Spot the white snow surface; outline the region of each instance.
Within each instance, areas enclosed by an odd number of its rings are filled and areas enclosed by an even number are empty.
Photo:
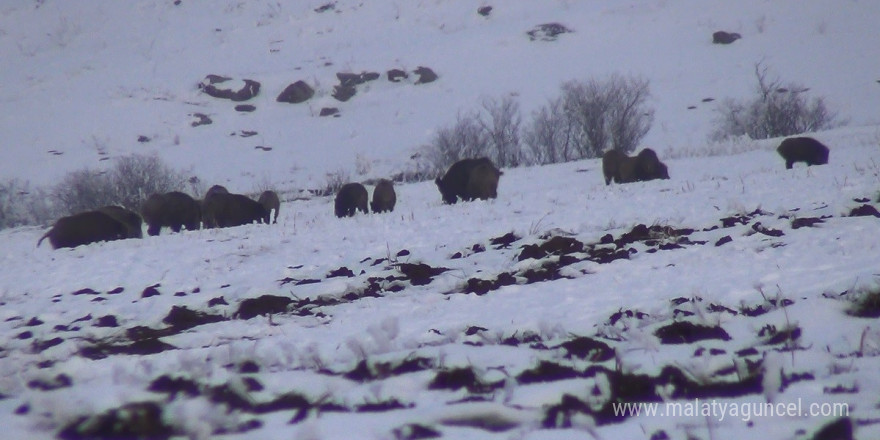
[[[475,13],[483,1],[336,2],[333,10],[317,14],[321,2],[173,2],[49,1],[0,4],[1,175],[52,184],[71,169],[108,164],[103,158],[151,151],[209,181],[247,192],[263,179],[285,189],[321,186],[327,172],[354,168],[358,155],[374,165],[363,179],[400,170],[433,130],[478,105],[480,97],[516,94],[527,112],[555,96],[562,81],[624,71],[649,78],[657,118],[645,142],[663,156],[677,149],[702,150],[715,113],[705,98],[746,97],[752,92],[754,63],[762,60],[783,78],[800,81],[850,121],[848,126],[814,135],[831,149],[829,165],[786,169],[774,150],[780,139],[750,142],[746,152],[667,159],[671,180],[605,186],[598,160],[504,170],[496,200],[443,205],[434,182],[397,185],[398,204],[393,213],[334,218],[331,197],[284,201],[278,224],[192,231],[57,250],[34,246],[47,228],[24,227],[0,231],[0,439],[53,438],[74,421],[134,402],[157,402],[177,438],[407,439],[403,426],[417,423],[451,439],[648,438],[662,430],[672,439],[762,438],[806,439],[836,416],[803,414],[768,417],[636,416],[598,425],[585,413],[573,414],[570,427],[548,428],[545,414],[567,394],[600,404],[609,387],[602,374],[534,382],[517,379],[546,360],[583,372],[592,367],[654,376],[675,365],[699,382],[735,381],[748,362],[763,365],[762,391],[716,400],[728,404],[846,404],[858,439],[880,438],[878,320],[847,315],[855,295],[876,288],[880,258],[880,219],[847,216],[858,205],[877,205],[880,182],[880,83],[880,35],[875,31],[880,2],[708,1],[505,1],[486,18]],[[637,252],[607,264],[581,260],[560,269],[561,278],[527,284],[523,274],[547,260],[517,260],[523,246],[557,235],[597,244],[607,233],[617,238],[639,224],[695,229],[681,248],[653,252],[644,241],[625,246]],[[159,338],[174,348],[147,355],[112,354],[96,360],[82,354],[92,347],[130,342],[130,328],[160,329],[174,306],[225,318]],[[335,103],[328,93],[337,72],[419,67],[430,66],[441,78],[432,84],[372,82],[348,103]],[[209,73],[262,82],[254,113],[238,114],[231,103],[204,96],[195,86]],[[295,423],[296,410],[250,411],[216,402],[203,390],[226,385],[252,404],[289,394],[301,395],[315,405]],[[731,339],[662,345],[654,331],[677,320],[722,327]],[[307,313],[278,313],[246,319],[235,316],[241,302],[267,295],[313,301]],[[610,344],[617,358],[599,362],[567,357],[559,344],[583,335]],[[430,388],[437,373],[470,367],[483,383],[501,384],[487,391]],[[376,365],[425,358],[428,368],[362,380],[345,376],[363,361]],[[300,78],[317,87],[318,95],[305,105],[276,104],[276,93]],[[402,262],[449,268],[424,286],[394,279]],[[147,388],[162,376],[190,379],[204,391],[198,395],[160,393]],[[524,32],[544,22],[561,22],[575,31],[552,42],[530,42]],[[465,293],[469,278],[492,280],[502,273],[516,273],[517,283],[479,294]],[[791,344],[765,344],[767,327],[801,330]],[[711,33],[721,29],[744,34],[731,46],[711,45]],[[371,277],[381,277],[378,296],[345,299],[368,286]],[[215,124],[191,128],[191,112],[210,114]],[[316,111],[327,104],[341,107],[341,118],[319,118]],[[792,228],[793,219],[828,217],[814,227]],[[520,238],[505,249],[490,241],[511,232]],[[745,223],[723,228],[721,218],[753,214]],[[501,342],[531,334],[544,346]],[[359,411],[365,404],[399,404],[383,411]],[[741,311],[762,305],[770,311],[752,318]],[[622,310],[638,315],[612,322],[611,316]],[[44,391],[62,375],[70,384]],[[354,276],[327,277],[343,266]],[[241,130],[255,130],[256,137],[229,136]],[[783,232],[779,237],[757,231],[762,227]],[[247,420],[259,420],[253,429],[240,429]],[[118,326],[99,326],[113,316]],[[143,297],[152,285],[159,295]]]
[[[649,79],[656,119],[643,144],[661,152],[673,148],[704,148],[720,101],[752,95],[755,87],[754,64],[761,62],[771,76],[802,84],[855,127],[880,123],[876,110],[880,95],[880,35],[875,31],[880,3],[869,1],[674,1],[509,1],[495,5],[488,18],[475,13],[483,1],[334,1],[331,11],[314,12],[329,1],[286,2],[221,0],[210,3],[143,0],[133,2],[44,0],[37,2],[6,2],[0,5],[0,103],[3,107],[0,176],[27,179],[36,184],[54,183],[67,172],[85,167],[102,168],[123,154],[152,152],[212,184],[220,183],[244,193],[263,180],[281,187],[314,188],[323,186],[328,172],[346,171],[355,178],[382,177],[409,167],[410,156],[431,140],[434,131],[455,121],[457,114],[479,110],[482,99],[516,96],[526,122],[530,113],[559,95],[563,81],[605,78],[616,73]],[[252,114],[234,111],[235,102],[208,97],[197,86],[209,74],[260,81],[260,95],[246,103],[258,107]],[[342,104],[330,96],[338,72],[381,72],[382,78],[359,86],[357,96]],[[316,97],[300,105],[278,103],[274,100],[285,87],[301,79],[316,89]],[[561,23],[573,31],[552,42],[530,41],[525,33],[541,23]],[[728,46],[712,45],[711,36],[717,29],[740,33],[744,38]],[[414,86],[416,67],[427,66],[440,75],[437,82]],[[410,72],[410,80],[397,84],[388,82],[383,74],[394,67]],[[210,116],[214,124],[191,127],[194,112]],[[342,117],[318,117],[321,107],[339,107]],[[256,131],[255,137],[240,137],[241,131]]]

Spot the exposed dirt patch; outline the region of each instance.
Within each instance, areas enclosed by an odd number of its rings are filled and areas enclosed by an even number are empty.
[[[97,415],[81,418],[69,424],[60,430],[58,437],[65,440],[120,439],[153,439],[157,440],[170,438],[173,433],[172,427],[166,424],[162,417],[162,406],[155,402],[138,402],[124,405]]]
[[[181,331],[202,325],[224,321],[227,319],[222,316],[191,310],[185,307],[179,306],[173,306],[171,311],[163,320],[164,323],[172,327],[177,331]]]
[[[428,284],[433,281],[433,277],[448,271],[450,269],[443,267],[433,267],[423,263],[399,263],[395,265],[400,272],[415,286]]]
[[[465,388],[472,393],[483,393],[491,391],[500,387],[502,383],[487,383],[481,380],[472,368],[457,368],[453,369],[438,371],[434,378],[427,388],[434,390],[439,389],[455,390]]]
[[[294,302],[292,298],[273,295],[264,295],[257,298],[251,298],[243,300],[239,305],[238,309],[233,316],[236,318],[246,320],[254,317],[274,314],[285,313],[288,311],[288,306]]]
[[[728,333],[720,327],[705,326],[687,321],[678,321],[662,327],[656,330],[654,334],[658,337],[663,344],[687,344],[703,340],[712,339],[717,339],[727,341],[731,339]]]

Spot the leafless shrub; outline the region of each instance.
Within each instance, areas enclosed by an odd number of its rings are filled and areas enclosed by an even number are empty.
[[[634,150],[649,130],[653,121],[653,109],[647,108],[645,102],[650,95],[648,80],[637,77],[626,77],[616,74],[604,80],[592,79],[586,82],[570,81],[562,84],[562,95],[534,113],[531,127],[526,131],[525,140],[536,163],[550,163],[602,156],[604,150],[615,149],[628,153]]]
[[[330,172],[326,174],[326,181],[323,187],[313,191],[314,194],[318,196],[326,196],[336,194],[341,187],[350,181],[350,173],[342,168],[334,172]]]
[[[562,84],[562,95],[533,113],[527,128],[523,129],[519,102],[511,95],[497,99],[484,97],[480,111],[459,114],[454,124],[438,129],[433,138],[419,153],[424,168],[444,170],[453,163],[464,158],[485,156],[501,167],[515,167],[528,164],[546,164],[600,156],[606,150],[612,148],[627,152],[633,151],[649,130],[653,121],[653,110],[645,106],[650,93],[648,80],[637,77],[627,77],[615,74],[605,80],[573,81]]]
[[[425,159],[421,152],[411,155],[410,162],[405,165],[403,171],[397,172],[390,177],[393,182],[408,183],[424,181],[432,179],[441,173],[444,169],[436,167],[431,161]]]
[[[488,150],[484,155],[492,159],[495,164],[502,167],[516,167],[522,165],[525,160],[525,156],[520,139],[521,114],[519,104],[512,96],[506,96],[499,100],[492,98],[484,98],[482,105],[483,111],[477,121],[486,137]]]
[[[189,186],[194,189],[201,183],[197,177],[188,177],[185,173],[172,169],[156,155],[143,155],[135,154],[118,158],[111,170],[103,171],[91,169],[78,170],[67,174],[63,180],[52,188],[51,194],[61,214],[70,214],[109,205],[119,205],[138,212],[141,204],[150,194],[184,190]]]
[[[488,141],[480,125],[476,120],[479,116],[475,113],[457,116],[456,122],[450,126],[443,127],[438,130],[428,145],[424,146],[422,157],[433,167],[437,169],[444,169],[459,160],[480,155],[487,150]]]
[[[112,188],[112,198],[115,199],[114,203],[135,211],[139,210],[142,202],[152,194],[183,190],[189,185],[193,185],[199,182],[198,178],[191,179],[184,173],[173,169],[169,166],[156,155],[147,155],[134,154],[116,159],[114,166],[108,174]]]
[[[113,190],[113,184],[106,171],[102,171],[91,169],[82,169],[68,173],[52,190],[52,197],[55,201],[60,211],[64,215],[95,209],[99,207],[118,203]]]
[[[574,119],[565,113],[565,103],[563,98],[555,98],[533,113],[531,127],[524,132],[524,143],[529,149],[534,163],[543,164],[565,162],[575,160],[583,156],[575,149],[575,140]]]
[[[768,68],[759,62],[755,64],[756,88],[756,97],[743,101],[728,99],[722,102],[718,110],[719,116],[716,121],[716,127],[711,136],[715,141],[745,135],[752,139],[763,139],[787,136],[833,128],[843,124],[837,120],[837,113],[829,110],[821,97],[808,100],[805,95],[809,89],[797,83],[784,84],[782,80],[768,77]]]
[[[31,188],[29,182],[13,179],[0,183],[0,229],[25,225],[46,224],[56,217],[48,196],[43,188]]]
[[[420,155],[430,168],[443,170],[456,161],[466,158],[486,156],[499,167],[516,167],[526,162],[526,156],[520,141],[521,116],[518,102],[511,96],[506,96],[500,99],[484,98],[481,110],[458,115],[455,124],[439,129],[429,144],[424,147]]]

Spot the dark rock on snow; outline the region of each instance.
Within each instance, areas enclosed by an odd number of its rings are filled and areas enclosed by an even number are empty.
[[[733,33],[722,31],[718,31],[713,33],[713,44],[730,44],[742,37],[739,33]]]
[[[335,9],[335,2],[329,2],[319,7],[314,9],[315,12],[320,13],[330,11]]]
[[[305,102],[314,96],[314,89],[302,80],[300,80],[286,87],[276,99],[277,102],[291,103],[294,104]]]
[[[244,79],[242,84],[235,82],[230,78],[212,74],[207,76],[198,86],[202,91],[210,96],[223,99],[229,99],[236,102],[248,100],[259,94],[260,87],[260,83],[256,81],[248,79]]]
[[[331,96],[341,102],[345,102],[352,98],[357,92],[355,87],[352,85],[339,84],[341,85],[335,85]]]
[[[409,78],[406,72],[400,69],[391,69],[386,72],[388,81],[393,82],[399,82],[404,79]]]
[[[414,84],[424,84],[433,82],[438,79],[438,75],[431,69],[423,66],[419,66],[414,72],[415,74],[419,75],[419,79]]]
[[[535,26],[532,30],[526,32],[531,41],[541,40],[542,41],[555,41],[559,35],[572,32],[569,28],[559,23],[546,23]]]
[[[196,119],[190,123],[192,127],[196,127],[204,125],[209,125],[213,123],[212,119],[208,116],[204,114],[200,113],[194,113],[190,115]]]
[[[336,74],[336,75],[340,82],[340,85],[345,86],[354,86],[378,79],[380,76],[380,74],[376,72],[363,72],[359,74],[353,73],[347,73],[341,72]]]

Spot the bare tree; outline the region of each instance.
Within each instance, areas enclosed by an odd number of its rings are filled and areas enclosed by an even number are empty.
[[[632,152],[641,140],[649,131],[653,121],[654,111],[643,106],[646,99],[650,96],[648,80],[640,78],[625,78],[614,74],[606,85],[606,101],[608,110],[610,141],[611,148],[626,152]],[[594,149],[596,156],[601,156],[604,149],[598,151]]]
[[[565,113],[574,120],[576,128],[574,135],[575,142],[574,146],[580,158],[597,157],[609,143],[610,135],[607,120],[607,113],[610,102],[602,84],[594,78],[586,83],[575,81],[568,82],[562,85]]]
[[[517,167],[525,162],[525,156],[520,139],[520,132],[521,120],[519,104],[513,97],[508,95],[500,100],[492,98],[484,98],[482,107],[484,111],[477,120],[486,139],[487,150],[482,155],[489,157],[497,165],[503,167]]]
[[[42,188],[32,188],[29,182],[16,179],[12,179],[0,183],[0,229],[26,225],[49,223],[55,216],[54,210],[46,193]]]
[[[431,142],[423,148],[425,152],[421,155],[435,170],[443,170],[456,161],[467,158],[485,154],[488,148],[489,141],[479,121],[479,113],[471,113],[466,115],[459,114],[456,121],[453,125],[440,128],[435,134]]]
[[[60,212],[70,214],[90,210],[109,205],[119,205],[138,212],[141,204],[150,194],[185,190],[187,186],[199,181],[197,177],[188,177],[185,173],[172,169],[156,155],[143,155],[135,154],[118,158],[111,170],[103,171],[91,169],[83,169],[68,173],[62,181],[54,186],[51,192]]]
[[[102,206],[120,203],[115,196],[112,183],[106,172],[92,169],[81,169],[67,174],[61,181],[53,187],[52,195],[60,211],[66,215],[83,211],[95,209]]]
[[[565,130],[565,120],[561,116],[562,103],[560,99],[555,99],[532,113],[532,125],[524,133],[524,142],[530,150],[533,163],[542,164],[555,163],[564,161],[565,152],[569,146],[570,131]]]
[[[633,151],[649,130],[653,121],[653,109],[647,108],[645,103],[650,94],[648,80],[636,77],[624,77],[616,74],[605,80],[571,81],[562,84],[562,96],[551,101],[533,114],[532,124],[525,134],[525,141],[537,163],[551,163],[600,156],[606,149],[616,149],[627,153]]]
[[[481,111],[457,115],[456,123],[438,130],[431,142],[423,147],[420,157],[436,170],[443,170],[453,163],[464,158],[486,156],[501,167],[513,167],[535,163],[551,163],[600,156],[605,150],[613,148],[627,153],[633,151],[650,128],[653,121],[653,110],[645,106],[649,95],[649,82],[642,78],[613,75],[606,80],[570,81],[562,85],[562,95],[532,114],[532,122],[523,130],[519,104],[511,94],[500,99],[483,98]]]
[[[113,203],[118,204],[132,210],[138,211],[142,202],[152,194],[183,190],[187,185],[189,179],[185,174],[170,167],[156,155],[147,155],[134,154],[118,158],[108,176],[112,185],[114,199]]]
[[[837,121],[837,113],[829,111],[822,97],[808,100],[805,95],[809,89],[797,83],[784,84],[780,78],[769,78],[767,67],[758,61],[754,67],[756,82],[755,96],[749,100],[741,101],[730,99],[723,101],[718,110],[719,116],[716,121],[716,127],[711,136],[716,141],[745,135],[753,139],[762,139],[786,136],[832,128],[844,124]]]
[[[440,172],[458,160],[476,157],[488,157],[497,165],[503,167],[515,167],[527,162],[527,156],[521,141],[521,116],[519,104],[513,96],[506,96],[500,99],[483,98],[481,111],[459,114],[454,124],[438,130],[429,144],[425,145],[419,155],[432,168]]]
[[[70,172],[58,183],[46,188],[33,188],[27,183],[15,179],[0,183],[0,229],[29,224],[48,224],[56,217],[95,209],[109,205],[119,205],[138,212],[141,204],[150,194],[174,191],[185,191],[188,187],[190,194],[200,194],[201,182],[197,177],[171,168],[156,155],[144,155],[134,154],[116,159],[114,166],[108,170],[83,169]]]
[[[341,168],[333,172],[326,173],[326,181],[324,187],[311,191],[318,196],[327,196],[336,194],[342,187],[344,185],[352,181],[349,171]]]

